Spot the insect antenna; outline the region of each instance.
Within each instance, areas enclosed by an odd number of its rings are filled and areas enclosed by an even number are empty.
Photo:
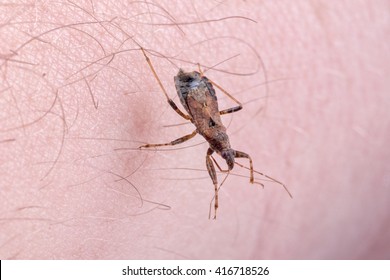
[[[271,181],[276,183],[282,186],[291,198],[293,198],[292,194],[290,192],[286,186],[286,185],[279,181],[265,174],[255,170],[253,170],[253,172],[258,174],[266,178],[271,180]],[[243,165],[235,161],[235,165],[236,164],[241,167],[248,170],[252,170],[246,166]],[[264,184],[263,184],[259,182],[254,182],[254,183],[262,185],[264,189]]]

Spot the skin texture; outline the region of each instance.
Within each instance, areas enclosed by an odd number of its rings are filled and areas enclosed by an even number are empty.
[[[1,81],[0,96],[0,259],[350,259],[388,259],[390,255],[390,158],[389,71],[389,2],[379,0],[372,6],[369,1],[300,1],[214,1],[140,2],[116,1],[114,6],[88,1],[76,5],[72,2],[33,2],[29,4],[1,5],[2,22],[0,36]],[[294,196],[291,200],[281,186],[264,180],[265,188],[249,184],[248,171],[237,166],[232,170],[247,177],[229,176],[219,192],[219,205],[217,221],[207,219],[214,188],[205,167],[206,145],[200,136],[168,151],[136,150],[140,144],[169,142],[193,131],[192,124],[180,125],[183,121],[169,106],[137,44],[144,46],[169,95],[179,104],[172,79],[180,67],[190,72],[200,63],[207,76],[227,90],[245,105],[242,111],[221,118],[228,129],[232,148],[246,152],[253,158],[255,168],[285,183]],[[235,105],[217,89],[221,110]]]

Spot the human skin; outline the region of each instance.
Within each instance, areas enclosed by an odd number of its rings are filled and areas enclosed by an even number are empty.
[[[389,71],[389,2],[377,0],[373,6],[369,1],[232,1],[219,3],[211,1],[141,2],[116,1],[114,6],[90,1],[77,5],[73,2],[37,3],[0,6],[3,17],[0,34],[1,73],[0,122],[0,259],[381,259],[390,257],[390,156]],[[136,149],[142,143],[165,143],[192,132],[193,124],[177,125],[185,122],[169,106],[139,47],[144,47],[169,95],[179,104],[172,81],[178,66],[192,72],[200,62],[208,77],[227,90],[245,105],[242,111],[223,117],[233,148],[250,154],[257,170],[285,183],[293,196],[292,200],[281,186],[256,175],[256,180],[266,186],[250,185],[247,171],[236,165],[233,171],[247,177],[229,176],[219,192],[219,207],[216,220],[207,219],[214,190],[205,166],[207,143],[199,136],[168,151]],[[221,109],[235,105],[217,89]],[[236,160],[247,166],[247,160]]]

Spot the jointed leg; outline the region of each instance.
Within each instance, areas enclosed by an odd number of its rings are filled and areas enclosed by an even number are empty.
[[[184,136],[170,142],[161,144],[148,144],[142,145],[138,148],[148,148],[152,147],[167,146],[171,146],[179,144],[184,142],[194,137],[197,133],[196,129],[195,131],[190,134]]]
[[[219,115],[227,114],[239,111],[240,110],[243,108],[242,105],[240,105],[235,107],[234,107],[223,110],[219,112],[221,114]]]
[[[240,110],[243,108],[242,104],[235,98],[220,86],[214,82],[212,80],[208,79],[209,82],[220,90],[231,99],[239,105],[228,109],[223,110],[219,112],[220,115],[232,113]],[[203,72],[201,69],[200,64],[198,64],[199,73],[203,76]]]
[[[293,198],[292,194],[291,194],[286,185],[272,177],[269,176],[263,173],[252,169],[254,173],[256,173],[267,178],[276,183],[282,186],[291,198]],[[239,163],[235,162],[235,164],[236,164],[243,168],[250,170],[251,169]],[[259,182],[254,181],[254,183],[259,184],[264,188],[264,184],[263,184]]]
[[[247,154],[243,152],[239,151],[234,151],[234,154],[235,158],[247,158],[249,160],[250,168],[250,183],[254,184],[254,176],[253,163],[251,157]]]
[[[182,112],[177,106],[172,99],[170,99],[167,93],[152,64],[149,58],[146,54],[145,50],[142,47],[141,49],[152,72],[164,94],[165,95],[170,106],[182,117],[187,120],[190,120],[191,118],[190,116]]]
[[[242,167],[250,170],[250,183],[254,183],[262,185],[264,188],[264,186],[262,183],[254,181],[254,175],[252,174],[256,173],[269,179],[276,183],[280,184],[285,190],[289,195],[292,199],[292,195],[290,192],[287,188],[286,185],[279,181],[263,173],[256,171],[253,169],[253,165],[251,157],[247,154],[243,152],[237,151],[235,151],[235,157],[238,158],[249,158],[250,168],[248,168],[241,164],[236,162],[234,163]]]
[[[215,168],[211,159],[211,156],[214,151],[213,150],[209,148],[207,152],[206,159],[206,164],[208,172],[213,182],[215,190],[215,198],[214,208],[215,210],[214,215],[214,219],[216,219],[216,215],[218,206],[218,184],[216,172]]]
[[[201,76],[202,77],[203,75],[204,77],[203,72],[201,68],[200,63],[197,63],[198,69]]]
[[[220,90],[231,99],[239,105],[237,106],[220,111],[220,115],[227,114],[239,111],[240,110],[243,108],[242,104],[235,98],[220,86],[214,82],[210,80],[211,83]]]

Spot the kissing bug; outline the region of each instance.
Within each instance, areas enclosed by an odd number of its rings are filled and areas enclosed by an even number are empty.
[[[218,206],[218,184],[216,172],[213,162],[221,172],[229,173],[234,167],[234,163],[250,170],[250,184],[258,183],[264,187],[263,184],[254,180],[254,172],[263,176],[283,186],[290,196],[292,197],[284,184],[269,176],[253,170],[253,162],[251,158],[247,153],[232,149],[229,140],[226,129],[221,120],[221,115],[237,112],[243,108],[242,104],[225,90],[214,82],[210,80],[204,75],[199,66],[199,71],[185,72],[180,68],[178,74],[174,77],[175,87],[181,103],[188,114],[182,112],[168,95],[151,62],[144,49],[141,49],[152,72],[164,94],[169,104],[181,117],[192,122],[196,128],[192,133],[179,138],[170,142],[161,144],[149,144],[141,145],[138,149],[165,146],[173,146],[184,142],[192,138],[197,134],[202,135],[209,144],[209,147],[206,154],[206,166],[210,177],[214,185],[215,192],[214,201],[214,219],[216,219],[216,214]],[[227,109],[219,111],[217,98],[214,86],[220,90],[237,104],[237,106]],[[215,152],[220,155],[226,162],[228,169],[224,170],[220,167],[212,155]],[[249,168],[235,162],[235,158],[247,158],[249,161]]]

